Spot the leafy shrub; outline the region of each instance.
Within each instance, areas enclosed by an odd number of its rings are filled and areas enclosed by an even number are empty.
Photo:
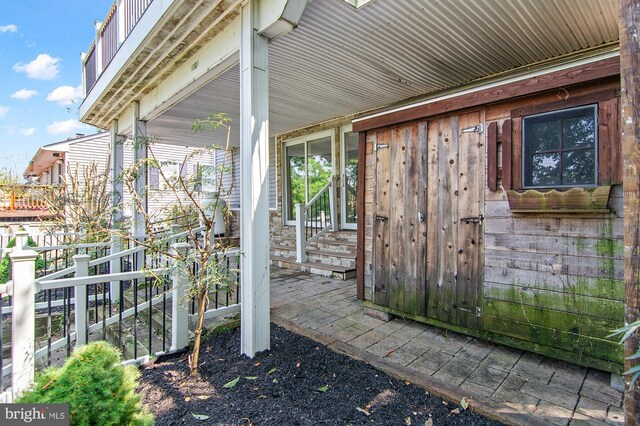
[[[0,284],[6,283],[10,278],[10,259],[8,255],[9,254],[5,254],[0,262]],[[38,256],[35,261],[35,270],[43,270],[45,267],[45,263],[41,256]],[[28,247],[37,247],[37,243],[29,236],[27,242]],[[16,239],[14,236],[7,244],[7,248],[14,248],[16,244]]]
[[[115,347],[104,341],[100,341],[78,347],[61,368],[52,367],[37,375],[35,385],[32,389],[21,396],[17,402],[28,403],[70,403],[70,425],[153,425],[153,417],[141,403],[141,396],[135,392],[140,374],[134,366],[122,366],[120,353]]]

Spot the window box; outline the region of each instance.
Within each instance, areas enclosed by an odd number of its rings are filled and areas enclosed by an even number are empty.
[[[566,190],[544,190],[530,189],[522,191],[507,190],[507,195],[511,211],[515,213],[556,212],[570,212],[609,213],[607,206],[611,186],[599,186],[592,188],[573,188]]]

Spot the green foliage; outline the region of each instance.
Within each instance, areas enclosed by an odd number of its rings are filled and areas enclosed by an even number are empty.
[[[70,425],[153,425],[153,417],[140,402],[141,396],[135,393],[140,372],[133,366],[122,366],[120,353],[116,348],[104,341],[101,341],[78,347],[61,368],[49,368],[37,376],[34,388],[21,396],[17,401],[21,403],[70,403]]]
[[[613,331],[611,335],[606,337],[610,337],[622,335],[620,342],[620,344],[624,344],[624,342],[632,336],[636,334],[640,328],[640,320],[637,320],[634,322],[626,325]],[[631,378],[628,383],[629,389],[632,389],[640,375],[640,364],[638,364],[623,373],[625,375],[631,375]],[[640,346],[634,354],[626,358],[628,360],[635,360],[640,359]]]
[[[10,278],[10,259],[8,255],[9,254],[5,254],[0,262],[0,284],[6,283]],[[36,257],[35,263],[35,267],[36,271],[43,270],[45,267],[45,262],[40,255]],[[7,244],[7,248],[14,248],[16,244],[16,240],[14,236]],[[27,241],[28,247],[37,247],[37,244],[30,236]]]

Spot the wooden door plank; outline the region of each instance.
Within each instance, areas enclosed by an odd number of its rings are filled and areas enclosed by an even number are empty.
[[[428,122],[427,135],[427,194],[426,198],[427,208],[426,212],[427,216],[426,225],[427,234],[426,243],[426,274],[427,280],[426,285],[428,297],[426,304],[426,316],[433,318],[437,318],[439,283],[438,279],[440,266],[439,247],[441,244],[441,220],[438,214],[439,206],[438,192],[440,171],[439,164],[439,141],[441,137],[442,125],[442,120]]]
[[[458,197],[458,221],[457,258],[456,307],[458,311],[458,324],[470,328],[477,328],[478,324],[476,309],[478,302],[479,245],[480,241],[482,224],[474,221],[463,221],[462,218],[478,218],[482,212],[481,195],[484,190],[483,167],[484,150],[481,142],[482,138],[480,133],[472,132],[470,133],[460,133],[459,156],[460,160],[459,173],[459,181],[460,193]],[[480,112],[462,115],[460,119],[460,128],[466,128],[474,126],[481,121]]]
[[[406,127],[396,127],[391,130],[391,141],[386,151],[390,151],[389,219],[388,218],[389,237],[387,241],[389,246],[388,255],[389,272],[390,276],[388,306],[399,311],[404,311],[404,288],[407,284],[405,280],[405,246],[404,239],[405,235],[404,200],[410,196],[405,193],[406,153]]]
[[[376,151],[376,174],[374,229],[374,244],[375,248],[374,259],[374,266],[375,270],[374,275],[374,303],[384,306],[388,306],[389,264],[389,227],[388,220],[375,219],[375,217],[389,218],[389,212],[390,166],[390,160],[389,149],[380,149]],[[390,140],[389,130],[376,131],[375,143],[379,145],[384,144],[389,144]]]
[[[423,213],[422,221],[418,220],[416,235],[418,243],[416,250],[417,261],[416,270],[416,275],[418,279],[416,293],[416,299],[422,302],[421,306],[416,306],[417,314],[422,316],[426,316],[426,310],[428,293],[426,268],[427,260],[427,222],[430,220],[427,208],[428,156],[428,124],[426,121],[418,124],[417,154],[416,158],[418,162],[416,166],[418,171],[417,192],[418,190],[417,203],[418,213]]]
[[[440,267],[438,273],[438,303],[437,316],[440,320],[451,323],[457,323],[457,312],[451,306],[456,303],[455,283],[457,272],[456,252],[457,238],[457,227],[455,223],[457,216],[458,197],[453,195],[460,191],[458,187],[459,160],[458,153],[459,139],[458,135],[459,127],[459,121],[457,115],[444,120],[439,139],[439,146],[440,154],[439,158],[440,180],[438,187],[438,217],[442,237],[438,248],[440,260]]]
[[[413,314],[418,314],[423,310],[424,302],[424,294],[421,288],[418,272],[418,263],[422,262],[418,256],[418,249],[421,239],[418,234],[420,224],[418,216],[419,208],[418,204],[419,192],[419,169],[420,159],[418,155],[419,135],[418,123],[406,127],[404,133],[405,140],[404,175],[404,195],[403,210],[405,231],[402,240],[404,247],[404,311]]]

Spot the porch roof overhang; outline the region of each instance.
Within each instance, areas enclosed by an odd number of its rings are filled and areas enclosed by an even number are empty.
[[[616,51],[618,44],[617,1],[586,0],[582,1],[552,0],[509,2],[452,0],[447,2],[417,2],[413,0],[375,1],[358,10],[342,0],[312,0],[307,6],[297,29],[270,42],[269,71],[270,133],[274,135],[345,115],[376,110],[409,99],[456,91],[461,87],[540,70],[556,64]],[[176,28],[169,32],[170,23],[186,12],[183,7],[193,0],[174,0],[165,27],[157,26],[148,34],[144,44],[129,60],[129,64],[106,80],[102,93],[91,91],[81,108],[83,121],[104,128],[134,100],[159,93],[158,84],[170,76],[177,63],[193,62],[198,49],[205,49],[237,25],[237,6],[231,2],[218,2],[218,16],[214,9],[191,12],[190,29],[200,28],[200,37],[191,42],[187,30]],[[237,145],[239,116],[239,75],[237,52],[230,52],[215,72],[203,73],[197,83],[165,98],[148,117],[148,132],[167,143],[194,146],[212,142],[211,138],[193,134],[190,129],[194,119],[210,113],[226,112],[233,121],[233,143]],[[140,80],[135,78],[142,56],[155,58]],[[182,46],[178,57],[172,55],[168,45]],[[180,42],[172,38],[179,30],[184,34]]]

